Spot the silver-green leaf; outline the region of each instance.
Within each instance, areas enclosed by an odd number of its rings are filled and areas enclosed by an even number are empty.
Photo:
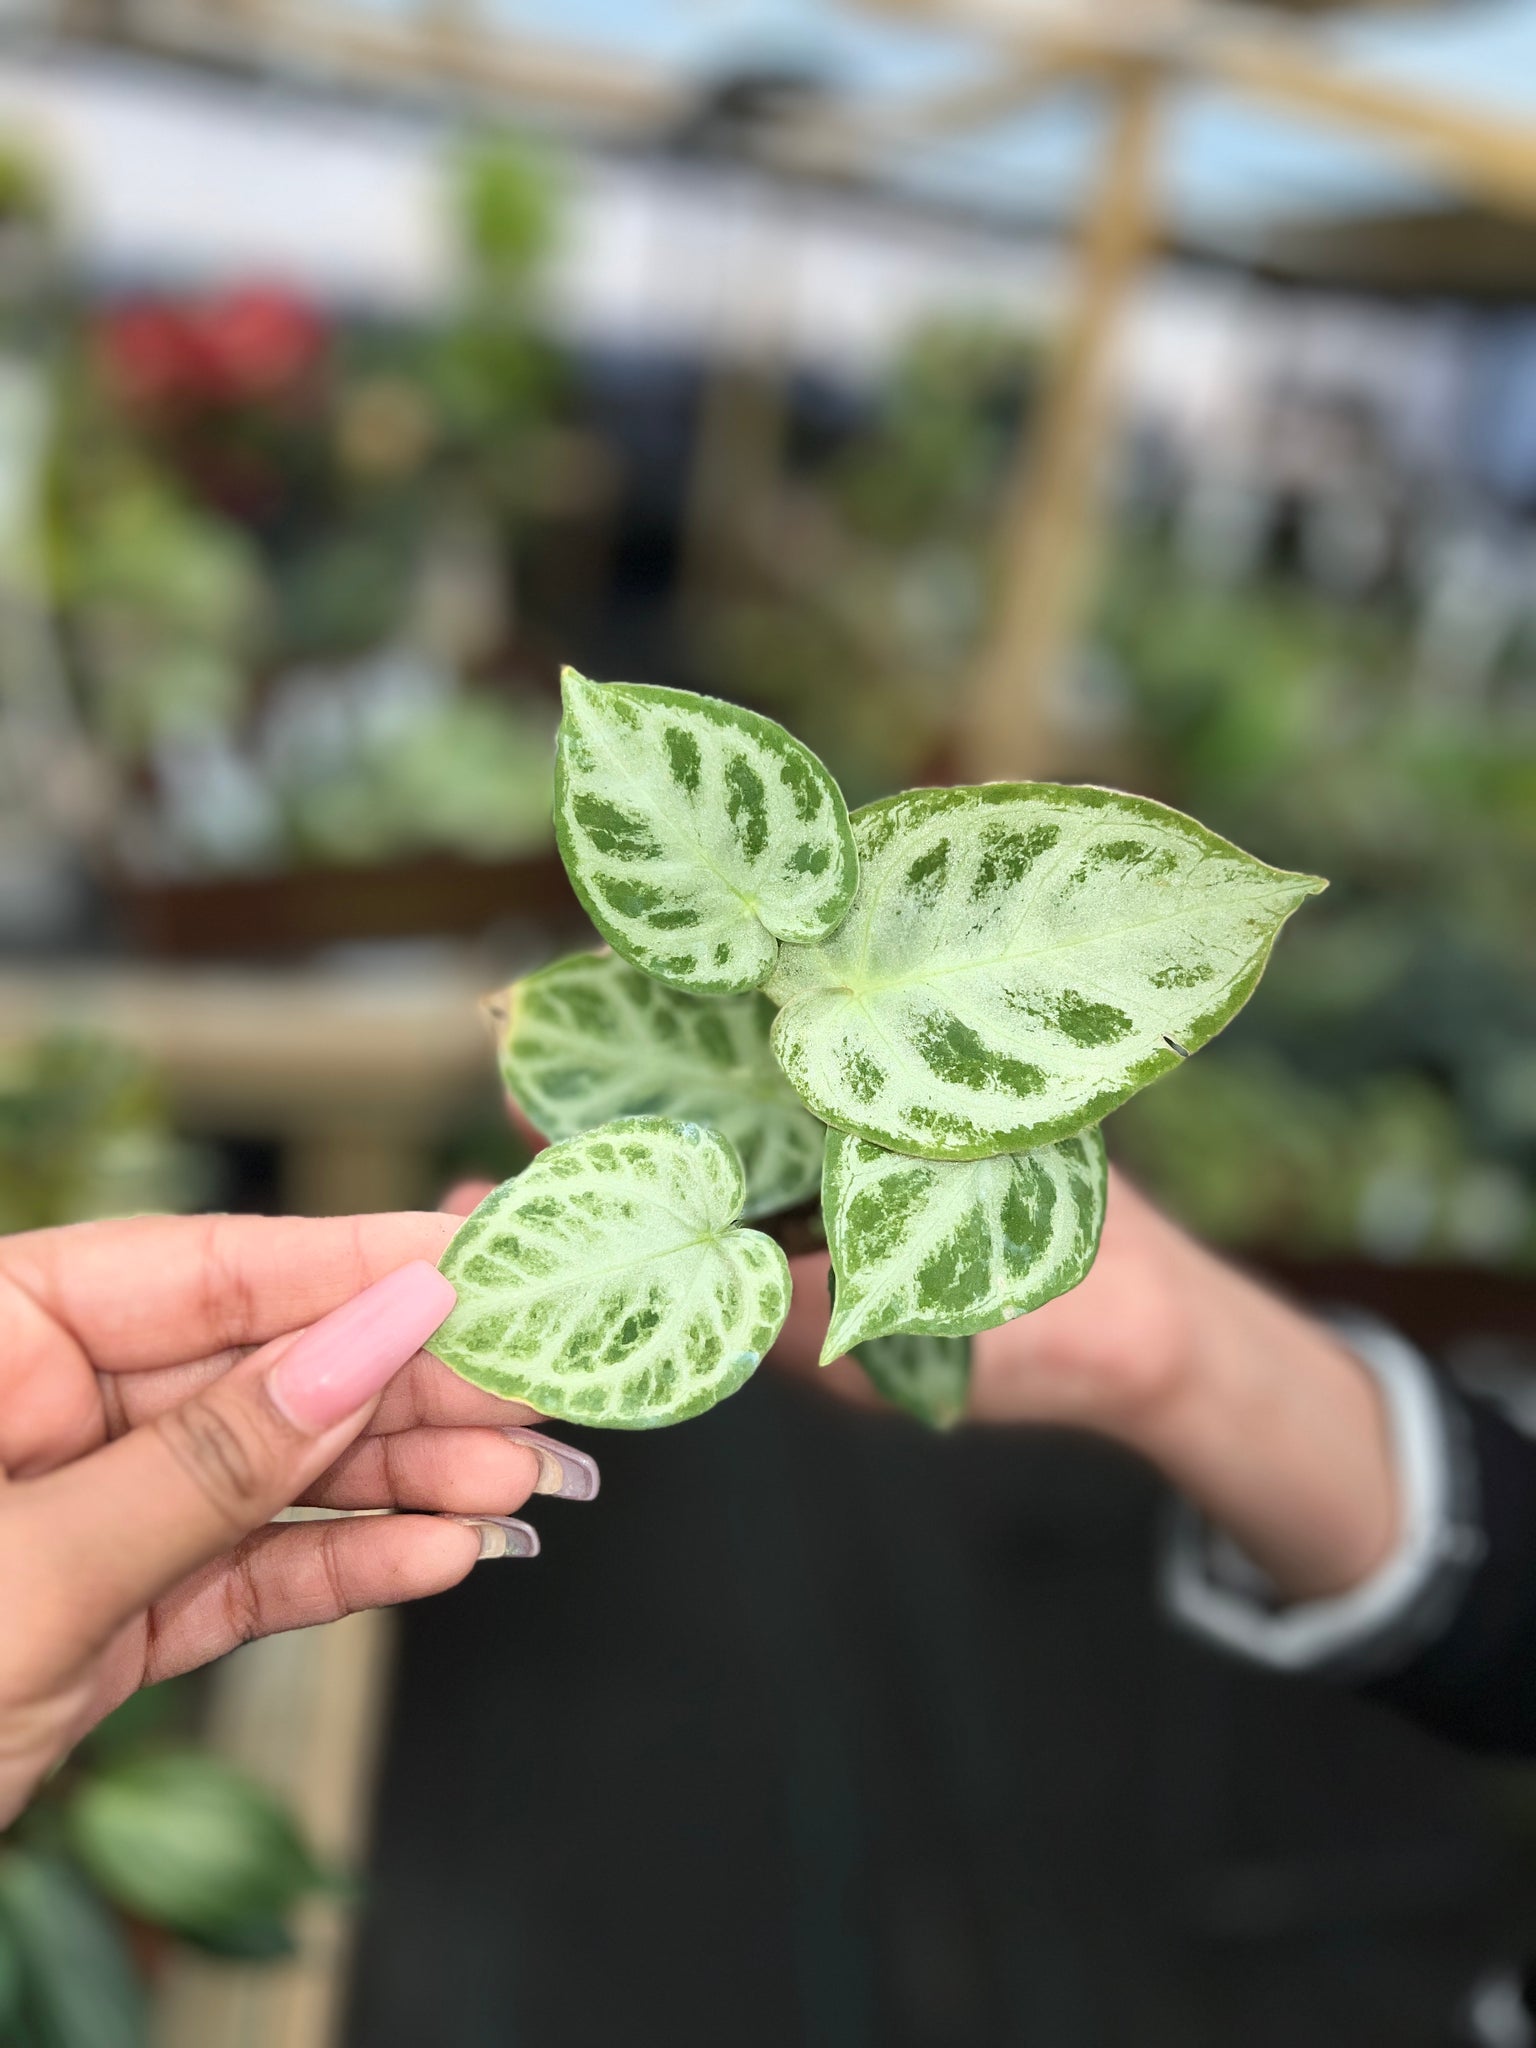
[[[1038,1149],[975,1161],[933,1161],[902,1155],[834,1130],[829,1136],[823,1185],[823,1211],[836,1285],[832,1315],[822,1362],[895,1332],[958,1337],[1002,1324],[1077,1285],[1093,1264],[1103,1223],[1107,1169],[1102,1137],[1096,1129]]]
[[[756,991],[730,997],[698,997],[660,984],[611,952],[567,957],[511,985],[490,1004],[499,1026],[501,1074],[510,1096],[540,1132],[556,1140],[622,1116],[657,1115],[710,1125],[727,1137],[741,1158],[748,1187],[743,1215],[749,1219],[798,1205],[815,1195],[820,1182],[826,1128],[800,1102],[771,1051],[772,1006]]]
[[[651,686],[594,683],[567,669],[556,765],[555,827],[559,848],[577,895],[600,932],[624,958],[670,985],[709,995],[759,988],[773,970],[780,940],[814,944],[837,927],[853,899],[858,869],[846,807],[833,779],[813,754],[770,719],[708,697]]]
[[[479,1204],[450,1243],[439,1264],[458,1292],[458,1304],[426,1347],[459,1376],[504,1398],[524,1401],[546,1416],[615,1428],[642,1429],[684,1421],[741,1387],[775,1340],[788,1310],[790,1287],[787,1260],[774,1240],[736,1225],[746,1190],[739,1160],[723,1136],[699,1125],[657,1118],[614,1121],[551,1146]]]
[[[860,1344],[851,1354],[882,1398],[932,1429],[949,1429],[962,1419],[968,1405],[971,1368],[971,1338],[897,1332]]]
[[[870,805],[853,817],[861,878],[852,911],[828,942],[783,948],[767,992],[781,1007],[773,1045],[796,1091],[824,1121],[904,1153],[959,1160],[1030,1148],[1084,1129],[1212,1038],[1251,995],[1282,923],[1323,881],[1270,868],[1181,814],[1147,800],[1097,788],[1002,783],[968,788],[918,790]]]

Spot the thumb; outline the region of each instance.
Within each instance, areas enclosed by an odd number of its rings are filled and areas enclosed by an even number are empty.
[[[98,1643],[195,1569],[222,1553],[296,1499],[361,1430],[380,1390],[417,1351],[455,1305],[454,1288],[433,1266],[418,1260],[395,1271],[295,1337],[264,1347],[195,1396],[101,1451],[28,1486],[14,1506],[29,1523],[32,1540],[22,1549],[51,1583],[55,1615],[68,1614],[77,1654]]]

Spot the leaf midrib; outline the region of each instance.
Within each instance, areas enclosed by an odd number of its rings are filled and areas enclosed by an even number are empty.
[[[756,901],[745,894],[738,884],[720,870],[711,856],[702,835],[691,822],[691,815],[698,807],[690,803],[681,810],[683,835],[691,832],[698,861],[730,894],[735,896],[750,917],[767,931]],[[616,756],[618,768],[631,788],[638,788],[645,799],[644,807],[677,820],[680,811],[674,804],[657,801],[657,781],[645,777],[626,760],[621,749]],[[650,864],[631,857],[627,864],[642,867]],[[676,786],[670,784],[663,794],[670,799]],[[741,858],[749,867],[754,865],[743,852]]]
[[[856,1001],[905,987],[919,987],[961,973],[977,973],[1073,950],[1081,946],[1111,942],[1173,921],[1182,915],[1189,915],[1188,906],[1181,906],[1155,917],[1117,928],[1020,952],[1008,952],[986,960],[966,960],[856,987],[851,982],[829,983],[797,993],[811,995],[833,993],[846,995]]]
[[[665,1250],[601,1267],[585,1266],[557,1281],[524,1283],[520,1280],[515,1287],[496,1291],[515,1291],[517,1298],[537,1297],[566,1290],[575,1285],[584,1285],[628,1272],[647,1262],[653,1263],[705,1245],[722,1246],[725,1239],[741,1228],[733,1223],[679,1243]]]

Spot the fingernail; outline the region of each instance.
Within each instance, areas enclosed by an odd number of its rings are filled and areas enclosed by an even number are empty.
[[[597,1463],[589,1454],[551,1439],[536,1431],[525,1429],[507,1429],[503,1433],[509,1441],[530,1449],[538,1460],[539,1474],[534,1490],[539,1495],[562,1497],[570,1501],[589,1501],[597,1497],[600,1487],[600,1473]]]
[[[435,1331],[456,1304],[453,1285],[427,1261],[415,1261],[386,1276],[308,1329],[273,1367],[267,1382],[270,1399],[294,1426],[308,1434],[318,1434],[352,1414],[382,1388]]]
[[[447,1516],[443,1518],[477,1531],[480,1539],[479,1561],[503,1558],[533,1558],[539,1555],[541,1546],[537,1531],[528,1523],[509,1517],[483,1517]]]

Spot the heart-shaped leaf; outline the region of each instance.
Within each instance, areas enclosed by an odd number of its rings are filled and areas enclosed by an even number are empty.
[[[727,1137],[741,1158],[747,1183],[746,1218],[768,1215],[809,1200],[819,1187],[826,1128],[800,1102],[771,1051],[772,1006],[756,991],[733,997],[699,997],[662,985],[611,952],[566,958],[515,983],[491,1004],[499,1026],[501,1070],[508,1093],[540,1132],[557,1140],[620,1116],[657,1115],[710,1125]]]
[[[846,913],[857,882],[857,865],[846,808],[834,781],[812,753],[771,720],[711,698],[650,686],[593,683],[567,669],[557,752],[555,820],[558,845],[574,888],[597,928],[623,958],[673,986],[712,995],[761,987],[773,968],[780,939],[812,944],[831,932]]]
[[[862,1343],[851,1354],[883,1398],[930,1428],[949,1429],[962,1419],[968,1404],[971,1368],[971,1338],[897,1332]]]
[[[831,1322],[822,1356],[825,1363],[875,1338],[898,1332],[963,1337],[1010,1320],[1077,1285],[1092,1265],[1103,1223],[1107,1169],[1102,1138],[1097,1129],[1036,1150],[975,1161],[932,1161],[901,1155],[834,1130],[829,1136],[823,1185],[823,1210],[836,1284]]]
[[[742,1168],[729,1143],[714,1130],[672,1120],[638,1117],[609,1123],[548,1147],[521,1175],[495,1189],[464,1222],[439,1263],[458,1292],[458,1304],[430,1341],[428,1349],[460,1376],[504,1398],[526,1402],[546,1416],[616,1428],[641,1429],[684,1421],[740,1387],[778,1336],[791,1295],[787,1260],[772,1238],[735,1226],[745,1196]]]
[[[1273,870],[1174,810],[1113,791],[1042,783],[914,791],[866,807],[853,818],[861,878],[852,911],[830,940],[813,947],[785,946],[767,992],[782,1005],[773,1045],[798,1093],[823,1120],[894,1149],[924,1157],[964,1159],[1029,1148],[1084,1129],[1214,1036],[1252,993],[1280,926],[1305,898],[1325,886],[1318,878]]]

